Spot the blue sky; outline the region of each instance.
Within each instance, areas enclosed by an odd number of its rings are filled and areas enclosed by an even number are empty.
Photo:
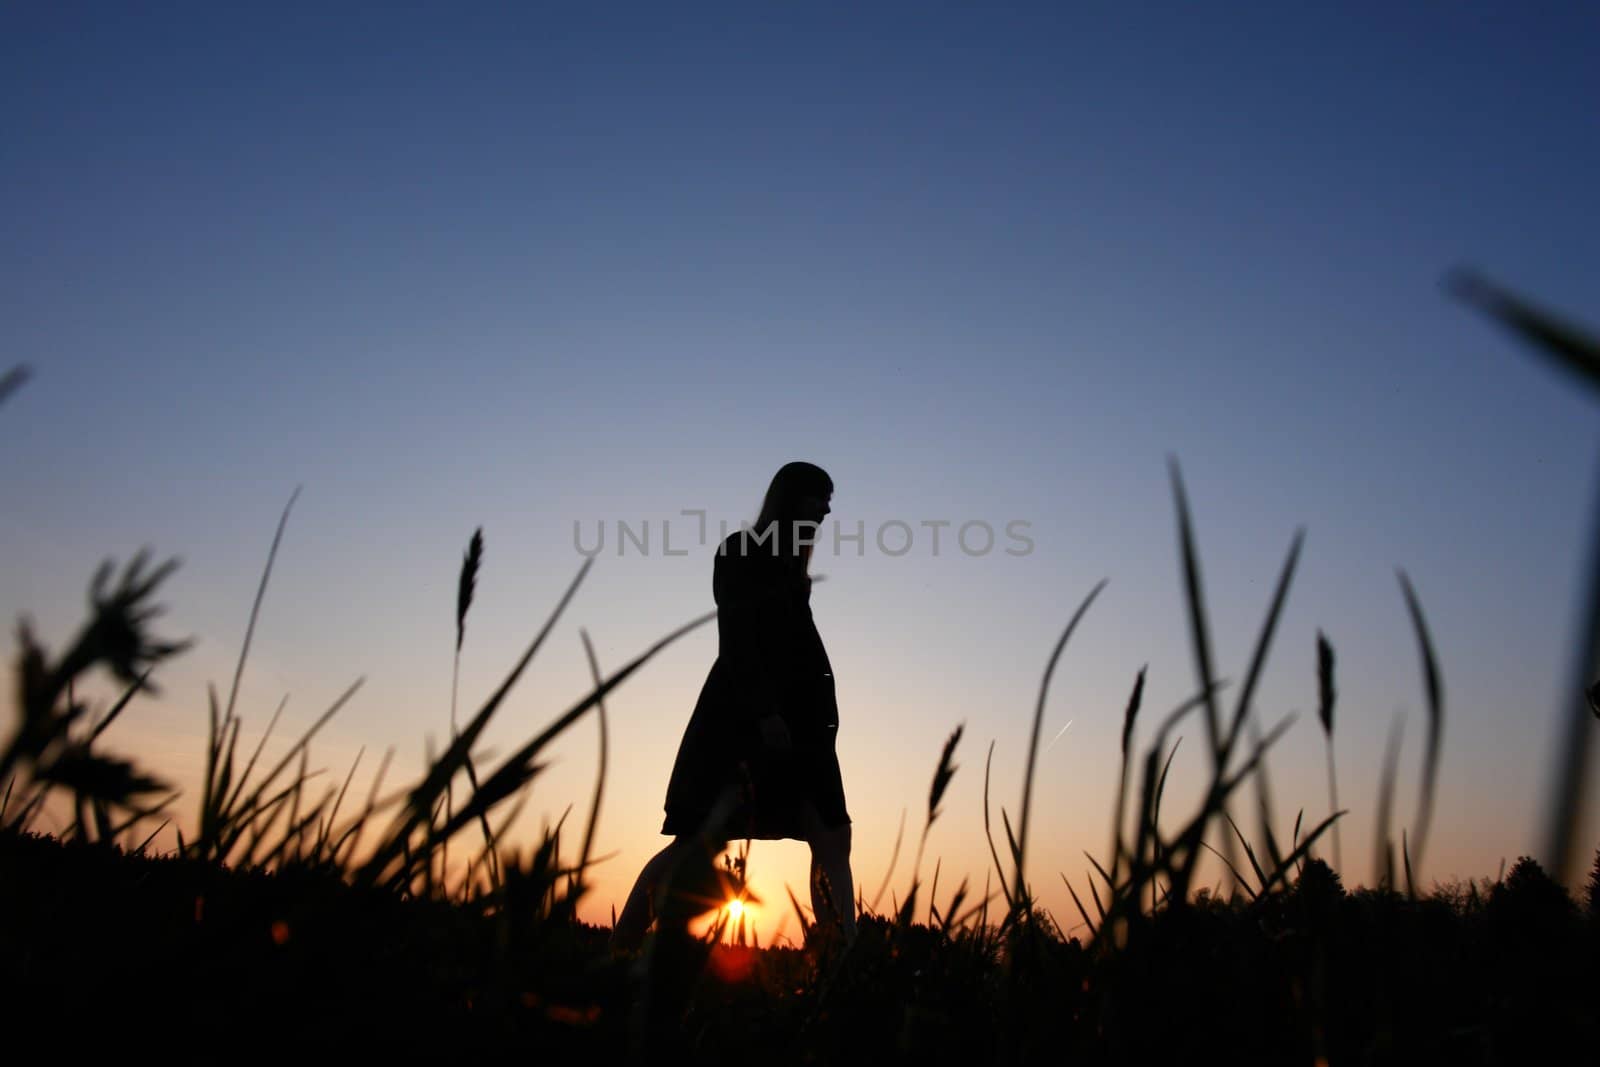
[[[198,760],[206,679],[226,680],[277,510],[303,484],[245,686],[247,723],[261,724],[285,690],[305,722],[356,674],[370,682],[318,749],[330,766],[391,743],[413,764],[446,726],[455,570],[471,529],[484,525],[489,554],[463,671],[465,703],[489,690],[577,568],[572,522],[663,519],[693,507],[733,523],[752,517],[772,470],[797,457],[831,470],[838,519],[1030,521],[1037,549],[1028,556],[821,556],[816,612],[841,682],[841,751],[864,881],[876,887],[902,806],[916,811],[946,733],[966,721],[962,769],[930,848],[982,879],[981,756],[995,739],[996,798],[1014,809],[1032,699],[1055,632],[1097,578],[1111,583],[1062,663],[1046,725],[1075,724],[1041,767],[1040,883],[1105,844],[1119,711],[1135,670],[1150,663],[1152,707],[1173,705],[1192,688],[1165,461],[1178,455],[1191,488],[1224,675],[1238,678],[1293,529],[1308,527],[1306,555],[1261,699],[1265,717],[1302,712],[1275,765],[1280,810],[1326,808],[1312,664],[1318,627],[1339,649],[1346,877],[1366,880],[1377,764],[1391,716],[1409,709],[1403,800],[1414,787],[1422,687],[1394,567],[1412,574],[1436,633],[1450,707],[1430,875],[1480,875],[1534,847],[1597,476],[1593,402],[1439,289],[1444,272],[1465,262],[1589,323],[1600,321],[1596,12],[1591,5],[1259,6],[810,5],[293,8],[34,6],[0,14],[0,354],[37,374],[0,412],[8,511],[0,520],[0,604],[64,641],[95,561],[148,545],[186,561],[168,589],[173,630],[202,636],[121,739],[179,775]],[[566,705],[587,678],[575,626],[588,626],[611,664],[710,605],[708,555],[603,559],[496,735],[505,746]],[[675,648],[616,700],[616,768],[600,834],[621,887],[653,846],[672,751],[716,647],[708,631]],[[594,738],[574,736],[539,801],[552,817],[587,794]],[[803,868],[803,848],[766,846],[771,886]]]

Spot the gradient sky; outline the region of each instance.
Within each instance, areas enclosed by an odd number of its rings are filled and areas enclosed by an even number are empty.
[[[1271,764],[1281,833],[1328,810],[1313,665],[1319,627],[1339,653],[1338,739],[1346,880],[1369,880],[1378,763],[1393,716],[1407,715],[1398,816],[1413,822],[1423,714],[1420,668],[1394,569],[1409,570],[1433,626],[1448,700],[1439,811],[1421,877],[1483,876],[1536,847],[1587,543],[1600,439],[1591,399],[1439,288],[1447,269],[1466,263],[1591,324],[1600,322],[1600,129],[1595,5],[1328,5],[1320,11],[1186,5],[640,5],[261,7],[11,4],[0,15],[0,355],[37,373],[0,411],[0,605],[59,646],[77,622],[93,565],[147,545],[185,561],[166,589],[167,632],[202,638],[105,738],[191,785],[202,761],[207,680],[226,686],[275,519],[302,484],[241,692],[248,739],[289,691],[287,719],[302,727],[357,675],[368,684],[313,748],[331,778],[390,744],[408,772],[447,731],[456,572],[469,534],[482,524],[488,549],[463,663],[462,705],[474,707],[506,671],[580,564],[572,524],[651,522],[654,553],[604,556],[490,734],[502,753],[582,694],[581,624],[611,667],[711,604],[709,545],[664,557],[659,523],[693,507],[731,524],[752,518],[774,469],[802,457],[833,473],[835,518],[868,527],[866,554],[819,552],[814,610],[837,672],[858,881],[876,892],[903,808],[914,840],[941,742],[964,722],[957,774],[927,848],[946,895],[963,871],[983,882],[982,769],[994,740],[994,802],[1015,814],[1038,675],[1062,624],[1096,579],[1111,581],[1064,656],[1046,712],[1045,737],[1074,725],[1039,762],[1031,876],[1063,926],[1076,918],[1056,871],[1082,881],[1084,849],[1106,853],[1122,703],[1143,663],[1151,718],[1193,691],[1165,457],[1179,456],[1193,502],[1222,675],[1239,678],[1293,530],[1308,527],[1306,551],[1260,698],[1263,720],[1301,713]],[[670,761],[716,646],[709,628],[676,645],[618,693],[598,849],[609,854],[587,914],[602,919],[655,847]],[[926,528],[901,558],[877,552],[870,532],[890,519],[1031,523],[1030,555],[933,553]],[[587,810],[597,743],[591,721],[564,738],[521,826]],[[804,885],[804,845],[757,843],[750,858],[767,937],[782,921],[783,882]],[[1195,722],[1174,767],[1170,811],[1194,800],[1204,766]]]

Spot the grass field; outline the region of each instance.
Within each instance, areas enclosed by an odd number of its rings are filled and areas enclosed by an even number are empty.
[[[14,727],[0,752],[0,947],[13,1042],[31,1034],[62,1052],[148,1050],[184,1059],[303,1054],[503,1055],[573,1063],[682,1052],[700,1062],[815,1063],[1151,1062],[1218,1057],[1245,1063],[1514,1063],[1593,1058],[1600,1030],[1600,854],[1581,902],[1525,857],[1498,880],[1420,888],[1410,874],[1426,849],[1446,704],[1422,603],[1401,572],[1429,706],[1418,819],[1392,836],[1393,749],[1377,804],[1383,843],[1378,886],[1348,891],[1327,859],[1337,855],[1336,652],[1319,640],[1317,718],[1329,742],[1330,816],[1276,840],[1266,762],[1288,723],[1259,724],[1252,701],[1300,556],[1293,540],[1246,669],[1236,687],[1218,680],[1184,482],[1173,464],[1173,491],[1197,680],[1193,696],[1158,719],[1143,752],[1131,743],[1144,709],[1142,671],[1123,710],[1122,759],[1110,844],[1085,881],[1067,884],[1087,934],[1068,938],[1038,905],[1027,851],[1040,724],[1056,661],[1101,588],[1090,590],[1062,632],[1040,682],[1021,807],[991,820],[986,766],[984,815],[993,864],[982,885],[923,883],[927,830],[938,819],[962,735],[928,739],[932,777],[908,895],[887,915],[858,897],[862,933],[848,945],[794,906],[806,947],[756,947],[726,905],[742,893],[743,870],[714,826],[659,902],[666,921],[638,956],[612,957],[605,930],[578,921],[607,770],[604,740],[586,826],[549,826],[531,849],[509,849],[501,836],[539,784],[542,757],[556,738],[592,713],[605,736],[605,698],[675,640],[713,617],[693,619],[605,678],[593,664],[593,687],[539,733],[491,764],[481,764],[476,743],[584,581],[586,562],[496,691],[468,717],[452,713],[452,740],[416,781],[386,791],[382,766],[363,796],[351,793],[356,771],[324,787],[308,771],[311,740],[357,689],[353,685],[274,763],[241,748],[236,697],[288,508],[275,536],[229,692],[211,692],[204,786],[184,815],[158,773],[113,755],[101,737],[180,645],[153,636],[154,598],[173,564],[105,566],[90,581],[90,615],[71,644],[53,654],[21,628]],[[1192,811],[1162,807],[1177,727],[1197,718],[1208,750],[1209,780]],[[1600,356],[1502,303],[1502,317],[1595,372]],[[458,657],[480,570],[482,538],[473,536],[462,564],[456,616]],[[103,671],[126,686],[123,697],[97,714],[76,696],[85,678]],[[1197,881],[1199,865],[1219,860],[1232,875],[1223,896]],[[47,805],[69,813],[67,830],[49,837],[33,831]],[[177,849],[157,853],[150,846],[165,826],[177,827]],[[688,921],[714,912],[708,934],[690,935]],[[1259,829],[1247,835],[1234,816],[1249,806]]]

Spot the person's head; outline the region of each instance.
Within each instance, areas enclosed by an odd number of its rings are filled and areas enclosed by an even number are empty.
[[[830,510],[833,482],[827,473],[815,464],[795,460],[781,467],[771,481],[755,525],[758,532],[764,532],[772,522],[778,524],[777,544],[779,554],[791,555],[795,522],[821,523]],[[811,548],[807,545],[802,547],[800,554],[805,562],[809,561]]]

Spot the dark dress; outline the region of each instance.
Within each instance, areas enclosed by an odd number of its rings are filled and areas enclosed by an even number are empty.
[[[729,839],[803,838],[805,804],[812,803],[827,828],[850,823],[835,746],[839,722],[832,669],[809,607],[810,579],[803,571],[774,555],[772,541],[759,544],[741,529],[719,545],[713,567],[713,593],[718,609],[719,655],[710,670],[680,745],[667,791],[663,833],[675,836],[700,832],[714,804],[727,786],[737,787],[742,799],[725,831]],[[757,721],[774,708],[783,717],[793,742],[789,753],[767,752]]]

